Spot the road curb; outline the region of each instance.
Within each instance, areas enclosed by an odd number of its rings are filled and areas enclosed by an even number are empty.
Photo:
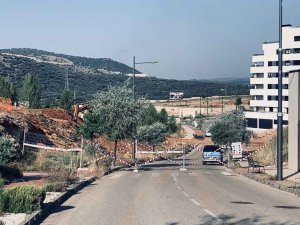
[[[43,204],[43,205],[42,209],[34,212],[27,217],[24,222],[19,223],[19,225],[32,225],[37,224],[51,214],[52,211],[63,203],[73,195],[80,190],[92,183],[96,180],[96,176],[93,176],[81,181],[78,183],[71,185],[66,189],[68,190],[53,202]]]
[[[247,174],[235,171],[236,170],[230,170],[235,173],[243,176],[249,179],[257,182],[263,184],[267,185],[276,189],[291,193],[297,196],[298,197],[300,197],[300,188],[292,187],[287,187],[287,186],[276,183],[276,181],[259,178],[254,175],[250,174],[247,173]]]

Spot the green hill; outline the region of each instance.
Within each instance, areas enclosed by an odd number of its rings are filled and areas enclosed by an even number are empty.
[[[132,73],[133,69],[126,65],[108,58],[91,58],[58,54],[41,50],[25,49],[4,49],[0,50],[0,76],[10,77],[15,84],[19,91],[21,87],[23,79],[26,73],[32,73],[38,75],[40,83],[43,88],[42,97],[43,101],[57,102],[62,91],[64,90],[66,73],[69,79],[69,88],[75,91],[79,101],[86,101],[90,99],[95,92],[105,90],[108,85],[115,85],[125,81],[130,78],[125,74]],[[227,87],[227,92],[229,96],[235,94],[235,85],[231,82],[218,82],[191,80],[180,80],[160,79],[152,77],[147,77],[143,78],[136,78],[136,90],[138,94],[145,96],[149,99],[168,99],[170,91],[179,91],[184,92],[185,97],[212,95],[217,95],[221,94],[220,89]],[[238,94],[249,94],[249,85],[238,85]],[[138,70],[136,73],[140,73]]]

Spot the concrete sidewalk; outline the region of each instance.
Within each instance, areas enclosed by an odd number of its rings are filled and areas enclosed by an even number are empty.
[[[287,166],[284,166],[283,171],[283,177],[286,181],[287,180],[294,182],[300,183],[300,172],[297,172],[287,168]],[[276,167],[272,166],[273,167],[266,167],[265,170],[266,174],[268,174],[275,177],[277,173],[277,171]]]

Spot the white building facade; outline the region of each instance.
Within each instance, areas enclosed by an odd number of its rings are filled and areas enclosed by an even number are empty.
[[[248,127],[255,129],[270,129],[277,128],[278,91],[278,54],[279,42],[266,42],[262,44],[263,54],[254,54],[252,57],[252,64],[250,68],[251,77],[250,80],[250,107],[251,111],[246,111],[245,116],[248,122]],[[283,64],[283,105],[282,103],[283,111],[283,125],[288,125],[288,88],[289,84],[288,73],[291,71],[300,69],[300,27],[293,27],[290,25],[284,25],[282,30]]]

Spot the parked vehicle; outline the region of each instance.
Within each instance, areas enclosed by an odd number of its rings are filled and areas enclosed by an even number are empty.
[[[216,163],[221,164],[223,161],[223,154],[221,148],[217,145],[207,145],[203,148],[202,153],[202,164],[205,165],[208,163]]]

